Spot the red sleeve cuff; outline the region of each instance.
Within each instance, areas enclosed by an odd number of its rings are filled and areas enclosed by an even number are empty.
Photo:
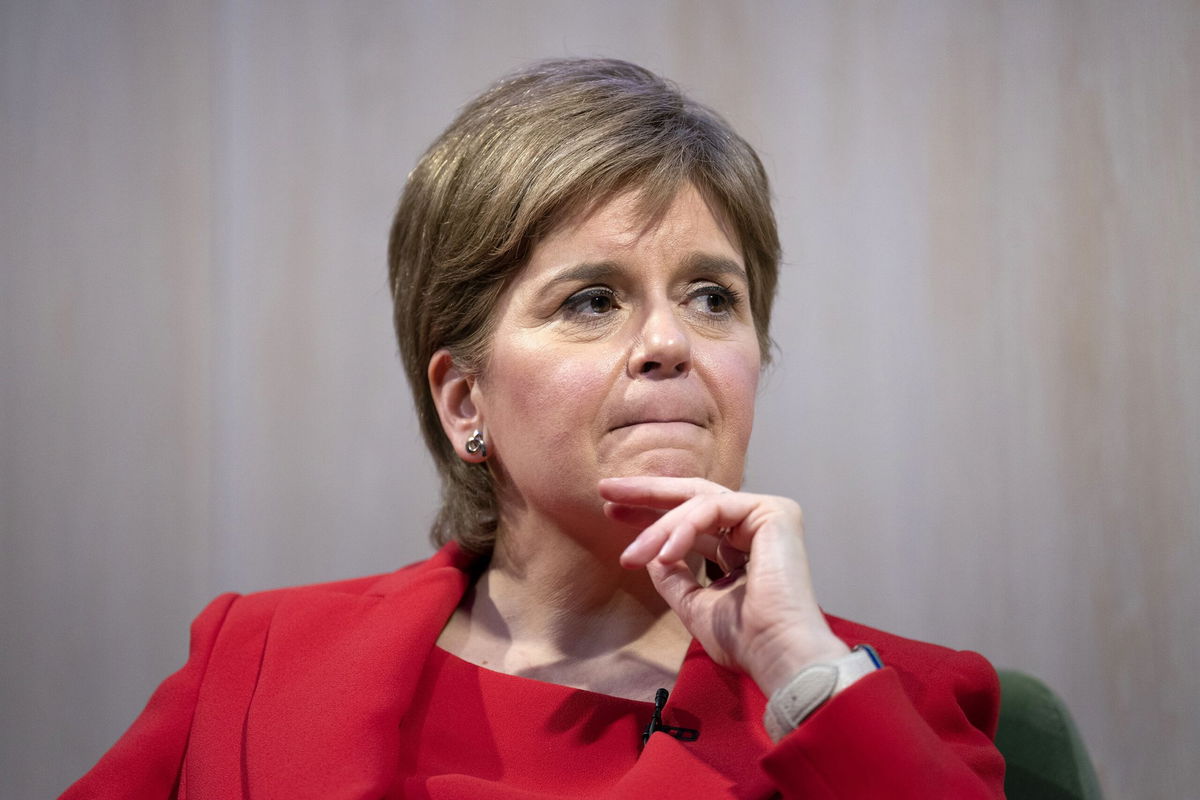
[[[882,797],[926,800],[931,797],[980,798],[1003,798],[1003,761],[988,735],[973,725],[956,699],[960,682],[952,675],[937,683],[922,701],[923,709],[920,713],[903,688],[895,670],[886,668],[865,676],[827,702],[764,757],[761,765],[785,797],[824,798]]]

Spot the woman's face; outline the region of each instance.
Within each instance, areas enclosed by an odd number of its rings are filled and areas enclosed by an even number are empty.
[[[649,226],[636,212],[637,193],[622,194],[583,218],[565,223],[539,243],[501,301],[487,366],[470,391],[487,439],[492,466],[500,476],[503,500],[539,510],[552,517],[602,509],[596,486],[600,478],[636,475],[701,476],[735,489],[741,484],[760,366],[760,354],[748,296],[749,286],[740,249],[709,209],[699,192],[689,184],[680,191],[660,220]]]

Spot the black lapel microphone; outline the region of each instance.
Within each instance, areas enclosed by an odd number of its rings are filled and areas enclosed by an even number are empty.
[[[657,731],[661,731],[681,741],[689,742],[694,741],[699,737],[699,731],[695,729],[663,725],[661,714],[669,695],[668,691],[664,688],[659,688],[656,692],[654,703],[654,708],[651,719],[644,731],[642,741],[643,748],[653,733]]]

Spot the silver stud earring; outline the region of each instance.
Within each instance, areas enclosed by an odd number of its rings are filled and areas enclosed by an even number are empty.
[[[468,453],[486,459],[487,455],[487,446],[484,440],[483,433],[479,429],[475,429],[470,437],[466,440],[465,448]]]

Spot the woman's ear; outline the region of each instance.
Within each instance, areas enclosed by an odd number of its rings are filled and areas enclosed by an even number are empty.
[[[444,432],[459,457],[468,462],[482,462],[486,457],[486,449],[482,449],[477,445],[472,449],[468,449],[468,442],[478,433],[484,430],[482,415],[474,400],[473,391],[476,381],[475,376],[465,372],[455,363],[449,351],[444,348],[434,353],[430,360],[427,375],[433,399]]]

